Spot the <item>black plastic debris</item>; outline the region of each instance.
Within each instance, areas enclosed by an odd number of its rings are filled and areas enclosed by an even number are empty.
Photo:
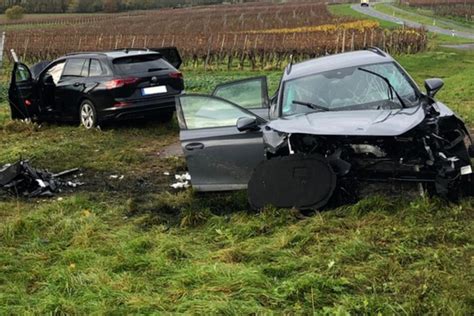
[[[320,155],[302,155],[297,154],[289,156],[280,157],[262,161],[255,169],[248,185],[248,195],[249,201],[252,207],[258,209],[262,208],[267,205],[272,205],[283,208],[316,209],[325,206],[332,196],[337,184],[337,177],[331,166],[326,158]]]
[[[16,196],[32,198],[37,197],[51,197],[56,193],[60,193],[63,188],[70,187],[74,188],[82,184],[78,182],[64,181],[60,178],[79,171],[79,169],[73,169],[54,174],[46,170],[34,169],[27,160],[21,160],[13,164],[6,165],[0,168],[0,190],[1,190],[11,195]]]

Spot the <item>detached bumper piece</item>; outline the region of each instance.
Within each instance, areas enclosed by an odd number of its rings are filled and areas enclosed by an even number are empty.
[[[326,205],[333,194],[336,187],[337,177],[335,173],[325,158],[319,155],[292,155],[284,157],[268,160],[261,162],[256,168],[249,183],[248,190],[249,201],[252,207],[257,208],[261,208],[267,205],[271,205],[283,208],[316,209]]]
[[[0,168],[0,190],[14,196],[31,198],[38,197],[51,197],[56,193],[61,192],[61,189],[65,187],[76,187],[82,183],[68,182],[60,180],[61,177],[77,172],[79,169],[72,169],[56,174],[51,173],[46,170],[41,170],[31,167],[28,161],[22,160],[10,165],[6,165]]]

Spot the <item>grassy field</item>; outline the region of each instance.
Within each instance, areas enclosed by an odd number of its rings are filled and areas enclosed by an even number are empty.
[[[472,286],[474,279],[472,268],[474,251],[473,240],[474,200],[469,199],[455,205],[434,199],[418,199],[371,196],[353,205],[323,211],[308,217],[295,210],[281,210],[270,208],[257,212],[248,210],[245,193],[201,195],[191,191],[177,192],[167,189],[173,179],[162,174],[184,171],[185,165],[181,158],[162,158],[162,148],[179,140],[177,124],[131,123],[88,132],[75,126],[46,124],[41,126],[10,122],[6,103],[0,104],[0,164],[14,161],[20,156],[32,158],[34,165],[58,171],[81,166],[86,185],[72,193],[66,192],[58,199],[25,201],[1,197],[0,208],[0,314],[141,314],[158,313],[219,314],[393,314],[442,314],[465,315],[474,313]],[[472,125],[474,121],[474,53],[446,50],[438,50],[421,54],[396,57],[420,84],[428,77],[442,77],[447,84],[438,96]],[[281,72],[208,72],[184,69],[187,91],[205,93],[223,81],[264,74],[269,76],[272,92],[278,84]],[[109,178],[117,174],[126,176],[122,181]]]
[[[432,20],[434,19],[443,23],[448,23],[449,25],[456,24],[459,28],[464,29],[464,28],[468,29],[472,31],[474,30],[474,21],[466,21],[464,18],[451,16],[452,17],[440,16],[436,14],[429,8],[420,8],[412,7],[404,5],[397,5],[397,7],[409,12],[431,18]]]
[[[331,14],[338,16],[347,16],[352,17],[358,19],[369,19],[378,21],[381,27],[391,29],[401,27],[398,24],[391,22],[373,18],[353,10],[352,11],[351,4],[338,4],[336,5],[329,5],[328,7]],[[440,45],[445,44],[463,44],[473,42],[468,39],[458,37],[454,37],[441,34],[430,33],[428,34],[429,38],[429,43],[432,48],[435,48]],[[382,4],[377,4],[376,8],[382,12],[392,15],[393,10]],[[422,16],[421,19],[428,19],[428,22],[423,20],[423,24],[424,23],[432,24],[432,19]],[[410,14],[408,18],[414,18]],[[456,23],[454,20],[451,22]],[[444,19],[450,21],[452,20]]]
[[[429,25],[433,25],[434,19],[436,25],[442,28],[458,30],[459,31],[473,31],[474,29],[467,24],[460,24],[455,20],[434,16],[429,16],[422,14],[425,11],[418,12],[418,10],[404,6],[400,8],[403,10],[397,10],[397,7],[392,7],[391,5],[383,4],[378,4],[373,6],[377,11],[400,18],[418,22],[424,24]]]

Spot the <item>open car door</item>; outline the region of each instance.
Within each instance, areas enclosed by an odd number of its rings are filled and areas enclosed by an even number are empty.
[[[150,50],[158,52],[176,69],[179,69],[182,63],[182,59],[176,47],[164,47],[162,48],[151,48]]]
[[[185,95],[177,97],[176,103],[178,119],[180,126],[180,139],[187,163],[193,188],[199,191],[221,191],[246,189],[254,168],[264,159],[264,148],[261,128],[265,125],[266,121],[249,111],[229,101],[217,97],[201,95]]]
[[[255,77],[221,84],[216,87],[213,92],[212,95],[228,100],[252,112],[258,116],[268,119],[269,115],[269,103],[267,79],[264,75],[263,77]]]
[[[32,117],[37,114],[37,110],[34,81],[30,70],[26,65],[19,62],[15,62],[11,77],[11,81],[8,93],[12,119],[27,119]]]

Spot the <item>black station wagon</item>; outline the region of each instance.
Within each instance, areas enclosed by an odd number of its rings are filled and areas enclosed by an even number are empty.
[[[143,49],[139,50],[126,49],[106,52],[73,53],[50,62],[41,62],[30,68],[16,59],[9,89],[9,101],[11,109],[12,119],[29,119],[37,121],[79,121],[85,128],[90,129],[105,121],[120,119],[141,118],[155,118],[165,122],[172,118],[175,108],[175,96],[180,95],[184,89],[182,74],[177,70],[181,64],[181,59],[175,47],[156,50]]]

